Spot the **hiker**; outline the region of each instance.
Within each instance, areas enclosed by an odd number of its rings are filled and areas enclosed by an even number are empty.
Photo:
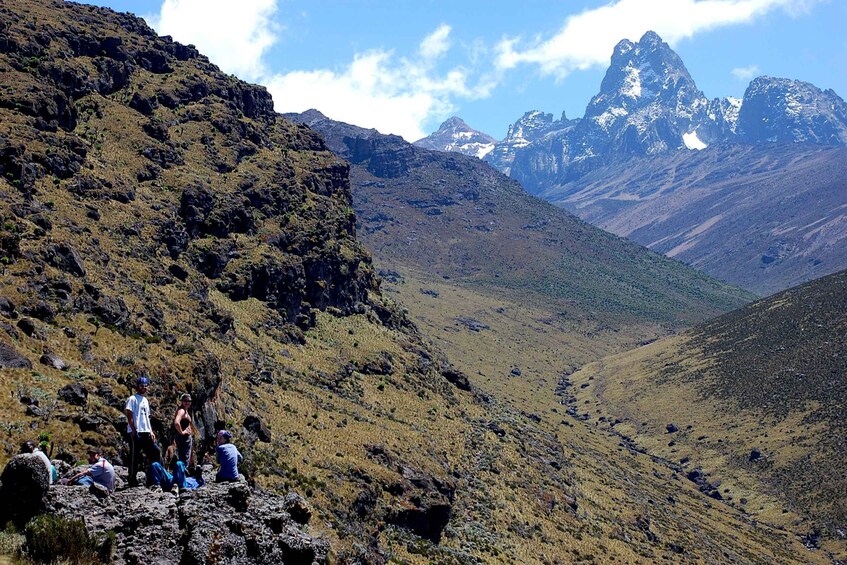
[[[194,428],[192,419],[189,410],[192,400],[190,394],[185,393],[181,395],[180,402],[175,414],[173,425],[175,431],[176,453],[177,460],[181,462],[189,469],[193,448],[193,436]]]
[[[235,446],[231,443],[232,435],[228,430],[220,430],[216,435],[216,460],[221,465],[216,475],[216,482],[222,482],[235,481],[239,480],[238,464],[243,461],[243,457]]]
[[[78,473],[67,480],[68,484],[75,484],[79,485],[90,486],[96,483],[106,488],[109,492],[113,492],[115,488],[115,472],[112,464],[102,457],[99,449],[93,447],[88,450],[87,455],[89,464],[89,468]]]
[[[48,484],[52,485],[54,481],[54,477],[55,469],[52,463],[45,453],[39,448],[35,441],[31,440],[27,440],[21,444],[20,453],[23,454],[30,454],[38,456],[42,460],[45,465],[48,476]]]
[[[128,398],[125,407],[125,411],[128,425],[127,430],[130,446],[130,461],[128,483],[130,488],[138,486],[137,477],[138,468],[142,453],[146,455],[149,464],[161,461],[161,454],[150,421],[150,411],[148,399],[144,396],[149,386],[149,380],[145,377],[139,377],[136,381],[136,393]],[[148,474],[148,484],[150,484],[149,473]]]

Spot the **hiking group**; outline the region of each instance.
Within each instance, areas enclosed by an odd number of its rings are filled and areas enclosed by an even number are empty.
[[[196,432],[190,410],[192,401],[190,394],[181,394],[172,422],[174,447],[168,449],[171,473],[163,465],[162,452],[152,425],[150,405],[146,395],[150,383],[147,377],[138,377],[135,382],[135,391],[126,401],[124,411],[127,420],[126,437],[128,448],[128,488],[139,487],[138,474],[145,460],[146,487],[157,485],[167,491],[178,489],[196,489],[204,484],[201,465],[205,455],[198,462],[194,449],[194,436]],[[99,448],[91,447],[87,451],[88,467],[59,482],[64,484],[99,485],[111,492],[115,489],[116,472],[112,464],[104,457]],[[222,428],[215,433],[216,457],[219,468],[214,479],[219,482],[239,480],[238,466],[244,459],[232,441],[233,434]],[[58,479],[56,470],[49,458],[34,441],[26,441],[21,447],[21,453],[30,453],[42,459],[47,469],[51,484]]]

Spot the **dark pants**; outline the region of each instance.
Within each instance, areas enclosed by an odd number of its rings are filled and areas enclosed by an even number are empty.
[[[130,487],[134,487],[138,486],[137,477],[138,468],[141,462],[142,455],[146,456],[147,460],[148,466],[155,462],[161,462],[161,455],[159,447],[153,440],[150,433],[141,433],[137,434],[129,433],[130,453],[130,461],[128,482]],[[149,470],[146,472],[148,485],[150,482],[150,473]]]
[[[193,446],[193,437],[190,435],[177,435],[175,439],[177,455],[177,460],[183,462],[187,468],[190,464],[191,454]]]

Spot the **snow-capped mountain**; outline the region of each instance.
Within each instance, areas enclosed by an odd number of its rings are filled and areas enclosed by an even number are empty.
[[[705,143],[697,134],[697,127],[707,120],[709,102],[696,85],[678,55],[654,32],[647,32],[637,44],[625,39],[615,47],[610,66],[601,84],[600,92],[589,102],[584,119],[574,130],[571,142],[571,161],[575,163],[602,158],[609,153],[648,155]],[[684,136],[690,140],[687,145]]]
[[[454,116],[443,122],[437,131],[432,134],[413,143],[413,145],[428,149],[460,153],[481,158],[488,154],[498,141],[489,135],[475,130],[467,125],[462,119]]]
[[[678,55],[653,32],[647,32],[637,44],[625,39],[615,47],[610,66],[602,82],[599,93],[591,99],[583,119],[558,123],[559,129],[555,133],[549,127],[543,136],[524,146],[499,144],[486,160],[505,172],[507,170],[490,157],[497,154],[502,162],[507,162],[509,150],[513,153],[508,174],[520,181],[531,192],[536,193],[551,182],[582,175],[611,157],[629,155],[648,155],[684,149],[701,149],[733,128],[733,105],[727,101],[709,101],[697,87]]]
[[[491,145],[491,138],[473,130],[457,118],[451,118],[434,134],[415,143],[424,147],[479,156],[499,170],[521,182],[529,192],[539,194],[552,185],[567,183],[616,160],[705,149],[713,144],[808,143],[831,145],[847,145],[847,104],[832,90],[823,90],[802,81],[764,77],[752,80],[742,100],[730,97],[708,100],[699,89],[680,58],[655,32],[649,31],[637,42],[622,40],[616,46],[598,93],[590,100],[583,118],[572,120],[537,111],[527,112],[509,128],[506,138]]]
[[[766,77],[755,78],[747,88],[738,116],[739,137],[746,143],[778,142],[806,142],[829,145],[847,145],[847,104],[832,90],[823,91],[812,84],[803,81]]]
[[[496,168],[509,175],[517,151],[535,142],[552,133],[560,133],[573,127],[580,120],[568,120],[564,112],[559,120],[554,120],[552,114],[535,111],[529,111],[513,124],[509,126],[507,134],[504,140],[497,143],[493,149],[484,159]]]

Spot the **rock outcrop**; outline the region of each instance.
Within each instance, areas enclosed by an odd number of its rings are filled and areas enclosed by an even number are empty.
[[[35,455],[19,455],[11,460],[2,473],[0,491],[3,502],[0,519],[11,520],[20,527],[37,514],[48,512],[69,519],[82,519],[91,539],[102,539],[107,532],[113,533],[111,562],[117,564],[171,565],[175,563],[192,564],[259,564],[282,563],[298,565],[326,563],[330,548],[328,542],[310,534],[307,525],[311,517],[311,510],[305,500],[293,491],[284,497],[250,487],[243,481],[232,483],[209,483],[195,490],[165,492],[157,487],[150,489],[141,487],[120,489],[111,494],[101,487],[55,485],[50,488],[43,461]],[[125,473],[125,469],[117,468],[118,473]]]

